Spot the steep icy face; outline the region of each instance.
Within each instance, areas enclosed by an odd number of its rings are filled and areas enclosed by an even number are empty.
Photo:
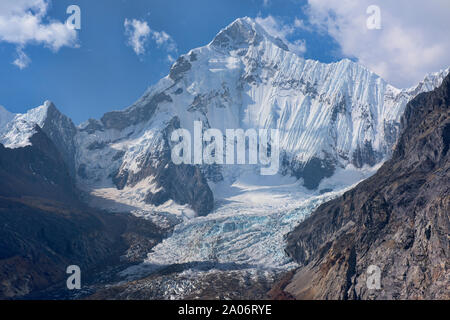
[[[32,123],[24,121],[10,121],[5,126],[0,134],[0,143],[6,147],[12,149],[19,148],[31,145],[30,138],[36,133],[35,128],[35,123]]]
[[[276,128],[280,130],[280,146],[283,166],[279,172],[300,178],[308,189],[315,189],[324,178],[332,176],[338,170],[351,165],[357,168],[377,165],[389,156],[400,132],[400,118],[406,104],[413,96],[436,86],[448,70],[429,76],[417,87],[405,90],[394,88],[378,76],[358,64],[346,59],[336,63],[326,64],[311,60],[306,60],[289,51],[289,47],[279,39],[270,36],[260,25],[248,18],[242,18],[220,31],[211,43],[181,56],[172,66],[169,75],[147,90],[143,97],[126,110],[107,113],[99,121],[91,120],[81,126],[77,139],[78,149],[76,164],[80,179],[80,185],[92,191],[103,189],[102,195],[133,207],[143,207],[145,203],[162,204],[157,199],[174,199],[174,192],[154,177],[172,176],[162,171],[168,170],[167,141],[163,139],[163,131],[170,135],[171,125],[176,119],[180,127],[193,131],[194,120],[202,120],[204,128],[216,128],[221,130],[241,128]],[[224,180],[232,183],[242,172],[238,166],[204,166],[199,181],[206,177],[212,184]],[[138,183],[144,179],[150,181],[144,188]],[[155,197],[162,190],[166,197]],[[210,194],[205,185],[204,194]]]
[[[31,144],[30,139],[36,132],[35,125],[38,125],[43,131],[52,141],[61,153],[72,175],[74,175],[74,168],[75,146],[73,140],[77,130],[72,121],[57,110],[53,103],[49,101],[45,101],[43,105],[30,110],[24,114],[9,115],[7,120],[0,127],[0,143],[4,144],[6,148],[17,148],[26,146]]]
[[[46,116],[47,107],[45,104],[41,106],[30,110],[24,114],[14,114],[8,113],[7,121],[4,121],[2,126],[0,129],[0,143],[4,144],[5,147],[13,149],[26,146],[32,143],[28,140],[36,133],[35,129],[35,125],[42,126]]]
[[[47,107],[45,120],[42,123],[42,129],[52,141],[61,153],[61,154],[67,165],[70,175],[75,177],[75,163],[74,159],[76,150],[75,149],[74,138],[77,132],[77,130],[71,119],[59,112],[52,102],[47,102],[43,105]]]
[[[289,50],[288,46],[279,38],[274,38],[269,34],[258,24],[248,17],[244,17],[235,20],[232,24],[221,30],[209,45],[219,49],[230,51],[247,48],[250,46],[258,46],[262,41],[268,40],[280,48],[287,51]]]
[[[417,85],[405,90],[403,90],[413,97],[421,93],[431,91],[437,88],[441,85],[443,81],[449,73],[450,69],[450,66],[449,68],[432,73],[429,74],[425,76],[424,80],[423,80]]]
[[[448,299],[450,248],[449,244],[450,222],[449,218],[450,156],[448,152],[450,140],[450,74],[437,89],[419,96],[408,103],[401,121],[405,126],[391,159],[382,165],[376,174],[340,197],[321,206],[305,221],[297,226],[286,238],[286,252],[300,264],[291,280],[284,284],[287,292],[300,299]],[[366,273],[369,265],[377,265],[383,273],[381,290],[368,290]]]

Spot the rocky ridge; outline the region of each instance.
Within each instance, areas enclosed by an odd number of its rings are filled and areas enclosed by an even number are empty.
[[[448,151],[450,143],[450,76],[447,76],[440,87],[431,92],[420,94],[408,104],[401,121],[403,130],[392,157],[374,175],[340,197],[320,206],[311,216],[288,235],[286,250],[301,266],[284,285],[284,292],[298,299],[449,299],[450,223],[450,155]],[[369,289],[366,283],[369,276],[368,269],[370,265],[377,265],[381,271],[381,286],[379,290]]]

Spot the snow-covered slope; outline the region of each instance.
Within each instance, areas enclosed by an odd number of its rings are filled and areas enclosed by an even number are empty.
[[[30,144],[29,138],[35,133],[34,126],[37,125],[42,127],[47,113],[49,102],[47,102],[43,105],[30,110],[24,114],[13,114],[6,111],[6,121],[3,121],[2,125],[0,128],[0,143],[4,144],[5,147],[10,148],[17,148],[26,146]]]
[[[176,199],[172,186],[165,185],[158,176],[166,176],[167,152],[171,144],[167,138],[170,128],[184,127],[192,132],[194,121],[201,120],[205,128],[217,128],[221,130],[240,128],[276,128],[280,130],[280,147],[282,154],[281,174],[296,176],[308,189],[316,189],[323,179],[350,165],[356,168],[376,165],[388,157],[400,131],[400,117],[408,101],[416,94],[434,88],[448,71],[426,77],[417,87],[403,90],[395,88],[364,67],[347,59],[329,64],[304,59],[288,51],[288,46],[279,39],[271,36],[252,19],[242,18],[235,21],[223,30],[206,46],[192,50],[178,59],[171,69],[169,75],[147,90],[141,99],[125,110],[107,113],[99,120],[91,120],[81,126],[76,141],[78,149],[76,161],[80,185],[93,194],[102,189],[102,196],[134,208],[141,208],[147,204],[162,204],[163,200],[173,199],[182,204],[195,205],[190,199]],[[249,167],[229,166],[204,166],[200,169],[211,185],[223,181],[231,185]],[[144,188],[137,184],[145,179],[153,181]]]

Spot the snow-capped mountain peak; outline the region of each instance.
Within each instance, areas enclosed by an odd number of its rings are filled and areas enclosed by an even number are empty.
[[[35,125],[42,127],[48,114],[48,110],[53,104],[49,101],[45,101],[43,105],[29,110],[29,111],[23,114],[14,114],[7,112],[5,121],[2,121],[2,124],[0,128],[0,143],[4,144],[6,148],[17,148],[26,146],[30,144],[29,138],[35,133]]]
[[[418,83],[417,85],[405,90],[406,91],[410,94],[414,96],[420,93],[425,92],[431,91],[438,87],[442,82],[444,78],[448,75],[450,71],[450,66],[449,68],[443,69],[437,72],[433,72],[426,75],[423,80]]]
[[[257,45],[264,40],[269,41],[284,50],[289,51],[288,47],[280,38],[271,36],[262,26],[249,17],[246,17],[237,19],[225,28],[220,31],[216,36],[208,45],[217,48],[229,50],[235,50]]]
[[[36,133],[35,126],[39,126],[42,130],[60,151],[71,173],[74,174],[74,166],[75,148],[73,140],[77,130],[72,121],[60,112],[51,101],[47,100],[42,105],[32,109],[23,114],[16,114],[13,116],[9,116],[9,120],[0,127],[0,141],[6,148],[18,148],[30,145],[30,138]]]
[[[20,121],[37,123],[61,150],[81,188],[94,195],[97,200],[107,198],[103,203],[121,204],[120,208],[153,210],[164,205],[165,211],[173,201],[180,205],[178,212],[188,212],[190,207],[204,215],[213,208],[212,188],[216,199],[222,197],[216,184],[232,184],[243,175],[258,170],[257,166],[246,167],[209,165],[195,166],[174,166],[170,159],[170,133],[179,127],[193,132],[194,121],[203,121],[203,128],[216,128],[223,132],[227,129],[278,129],[280,133],[281,167],[279,173],[280,179],[292,176],[307,188],[329,190],[338,185],[348,185],[348,181],[339,181],[331,185],[323,185],[323,181],[350,166],[359,170],[365,167],[375,167],[389,157],[401,131],[400,119],[407,102],[421,92],[430,90],[439,85],[448,70],[427,76],[418,86],[408,89],[395,88],[363,66],[347,59],[329,64],[303,58],[288,50],[288,44],[269,34],[260,24],[249,18],[240,18],[221,30],[208,45],[190,50],[187,54],[181,55],[171,68],[168,75],[152,86],[131,106],[121,111],[108,112],[99,120],[90,120],[76,129],[70,120],[62,115],[49,102],[23,115],[16,115],[11,122],[24,132],[25,128]],[[0,140],[14,147],[15,140],[4,135]]]
[[[173,64],[168,75],[147,90],[137,102],[125,110],[106,113],[99,121],[93,119],[82,125],[76,138],[77,150],[76,164],[80,186],[93,193],[135,208],[141,208],[173,199],[177,203],[193,205],[194,197],[187,198],[179,196],[176,186],[167,184],[167,177],[173,174],[170,164],[170,131],[179,127],[193,131],[194,121],[202,121],[205,128],[217,128],[223,132],[227,129],[271,128],[279,129],[282,160],[280,175],[293,176],[298,179],[309,189],[317,189],[324,179],[349,166],[356,168],[373,167],[388,158],[401,130],[400,119],[407,102],[417,94],[435,87],[444,76],[429,76],[417,88],[404,90],[397,89],[363,66],[347,59],[334,63],[327,64],[305,59],[288,50],[288,45],[268,33],[260,24],[249,18],[240,18],[221,30],[208,45],[194,49],[183,55]],[[204,165],[196,183],[205,187],[203,176],[215,192],[215,198],[221,198],[214,184],[234,183],[245,172],[253,169],[234,166],[212,166]],[[150,182],[145,186],[139,183],[146,179]],[[343,180],[340,185],[348,185]],[[200,197],[196,201],[206,201]]]

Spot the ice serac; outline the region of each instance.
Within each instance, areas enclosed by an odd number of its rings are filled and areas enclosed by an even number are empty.
[[[76,139],[78,148],[76,167],[80,186],[101,197],[107,197],[128,206],[141,208],[149,204],[157,206],[172,199],[179,204],[185,204],[204,215],[212,209],[214,200],[206,181],[213,185],[222,181],[230,184],[241,175],[242,167],[202,165],[193,168],[188,165],[183,168],[174,167],[169,160],[167,136],[174,122],[193,133],[193,121],[203,121],[203,129],[216,128],[225,133],[226,129],[272,128],[280,131],[281,168],[278,173],[299,178],[308,189],[315,190],[324,179],[349,166],[356,168],[376,166],[389,157],[400,133],[400,118],[408,101],[418,93],[432,89],[440,83],[448,70],[428,76],[418,86],[408,89],[397,89],[364,67],[347,59],[329,64],[304,59],[289,50],[289,45],[267,33],[263,27],[250,18],[240,18],[225,28],[206,46],[194,49],[178,58],[171,68],[169,74],[152,87],[134,104],[125,110],[106,113],[100,120],[90,120],[81,126]],[[183,172],[180,176],[192,176],[195,181],[185,184],[184,192],[188,197],[180,197],[178,189],[167,183],[167,177],[176,177],[174,170]],[[198,195],[192,186],[202,186]],[[207,205],[199,210],[200,202],[207,201]],[[256,164],[253,169],[258,172]]]

